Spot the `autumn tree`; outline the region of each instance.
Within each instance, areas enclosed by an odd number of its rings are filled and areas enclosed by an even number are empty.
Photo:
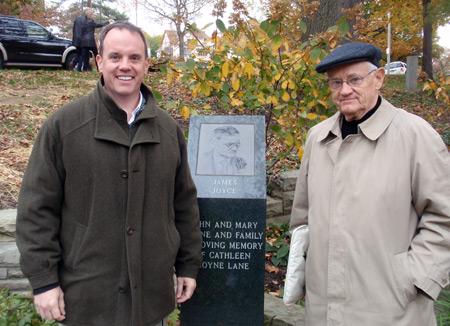
[[[280,32],[289,40],[294,44],[299,43],[306,38],[307,28],[306,20],[311,20],[316,12],[320,4],[319,1],[308,1],[296,0],[292,1],[288,0],[264,0],[264,6],[265,10],[270,18],[274,20],[280,21],[283,27]]]
[[[200,12],[204,7],[206,5],[213,1],[211,0],[138,0],[141,5],[152,15],[156,16],[159,21],[168,21],[174,24],[177,33],[181,58],[184,58],[185,54],[185,49],[184,38],[189,29],[189,25],[194,23],[195,18],[200,17]]]
[[[422,35],[421,31],[422,25],[421,5],[417,1],[400,3],[397,1],[390,0],[380,1],[377,0],[373,1],[367,1],[348,14],[356,19],[354,27],[360,41],[371,43],[378,46],[385,52],[388,40],[387,34],[388,24],[391,23],[391,47],[390,51],[391,57],[400,60],[406,60],[406,56],[413,54],[420,54],[422,46]],[[390,20],[387,18],[390,12]]]
[[[302,157],[304,142],[308,128],[334,114],[336,111],[331,99],[325,76],[315,71],[315,66],[328,52],[329,48],[334,48],[348,31],[348,24],[344,22],[331,28],[327,32],[316,35],[304,44],[293,44],[282,36],[283,26],[279,20],[266,20],[260,23],[250,18],[234,26],[225,27],[223,21],[217,20],[216,25],[220,33],[213,34],[210,41],[212,57],[206,61],[197,61],[191,58],[183,62],[170,62],[161,68],[167,72],[167,79],[169,86],[176,81],[184,83],[192,92],[192,97],[205,96],[212,100],[202,109],[230,114],[266,115],[266,147],[274,149],[268,151],[267,171],[271,170],[282,160],[289,158],[295,166]],[[186,118],[191,114],[198,114],[196,110],[181,100],[172,103],[171,108],[180,108],[180,114]],[[189,47],[194,48],[198,45],[194,41],[189,43]]]
[[[305,34],[304,40],[312,35],[326,31],[330,27],[336,24],[345,14],[345,10],[350,9],[363,2],[363,0],[320,0],[317,12],[315,12],[312,18],[306,19],[307,29],[307,34]],[[350,21],[350,29],[349,33],[353,35],[353,22]]]
[[[163,36],[161,35],[153,36],[149,36],[146,32],[145,34],[151,50],[151,55],[152,57],[156,57],[157,50],[160,48]]]
[[[20,15],[21,12],[23,7],[30,7],[36,10],[43,10],[43,4],[42,0],[2,0],[0,3],[0,14],[7,15],[12,15],[16,16]]]
[[[288,38],[295,42],[306,41],[316,34],[324,32],[330,27],[335,25],[346,16],[345,10],[352,8],[364,0],[271,0],[264,0],[264,6],[270,18],[282,21],[284,26],[283,32],[288,34]],[[353,22],[349,21],[350,30],[348,35],[353,35]]]
[[[72,28],[73,22],[76,17],[82,14],[83,10],[87,8],[87,1],[73,3],[68,7],[61,6],[66,0],[53,1],[51,5],[44,6],[45,1],[41,0],[3,0],[0,4],[0,14],[13,15],[23,19],[34,21],[46,27],[56,27],[59,36],[71,38]],[[113,8],[113,4],[116,0],[107,1],[103,0],[92,0],[91,5],[98,20],[103,21],[112,18],[118,20],[127,21],[128,17],[124,14]]]
[[[264,0],[214,0],[214,9],[211,15],[217,19],[223,20],[226,10],[229,4],[231,7],[231,12],[228,18],[228,24],[236,27],[245,25],[248,21],[250,16],[254,19],[259,20],[258,17],[262,20],[267,19],[266,14],[263,6]]]
[[[449,22],[450,20],[450,1],[446,0],[434,0],[436,1],[428,0],[423,0],[422,6],[423,20],[423,51],[422,70],[427,74],[428,78],[433,79],[433,47],[432,49],[434,32],[433,31],[437,30],[437,26],[439,26]]]
[[[405,61],[408,55],[422,55],[422,63],[427,62],[431,65],[432,55],[438,56],[438,52],[433,50],[432,45],[436,49],[437,48],[435,40],[437,27],[445,24],[450,21],[450,6],[448,0],[429,0],[406,2],[402,2],[394,0],[366,0],[348,15],[356,19],[354,27],[360,41],[367,42],[377,45],[384,51],[387,47],[387,29],[389,22],[391,25],[391,57],[395,59]],[[427,8],[426,14],[424,10],[424,4]],[[390,19],[388,19],[388,13],[390,13]],[[424,13],[427,17],[424,21]]]
[[[2,0],[0,3],[0,14],[17,16],[19,18],[27,20],[32,20],[46,27],[55,26],[55,20],[56,11],[52,8],[45,7],[43,0]]]
[[[422,8],[423,16],[423,46],[422,71],[427,74],[428,78],[433,79],[432,58],[432,41],[433,27],[431,15],[431,0],[423,0]]]
[[[405,61],[408,55],[422,55],[422,63],[424,71],[431,72],[432,56],[438,58],[440,51],[435,41],[437,27],[450,22],[450,1],[446,0],[401,1],[393,0],[341,0],[337,1],[325,0],[315,1],[309,0],[263,0],[268,17],[282,21],[284,25],[283,33],[287,34],[289,39],[295,42],[304,41],[313,35],[333,25],[340,19],[345,18],[349,22],[350,30],[350,37],[359,41],[374,44],[381,48],[384,52],[387,47],[387,27],[390,22],[392,28],[391,39],[391,58]],[[387,18],[390,12],[390,19]]]

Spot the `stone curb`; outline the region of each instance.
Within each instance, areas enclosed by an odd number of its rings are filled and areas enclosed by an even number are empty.
[[[281,298],[276,297],[265,293],[264,298],[264,326],[304,326],[304,319],[305,311],[303,307],[298,305],[286,306]]]

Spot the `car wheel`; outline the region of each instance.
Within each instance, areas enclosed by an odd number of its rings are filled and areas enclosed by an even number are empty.
[[[70,70],[71,70],[71,66],[70,64],[74,59],[76,55],[76,52],[72,52],[66,57],[65,66],[64,64],[65,68],[65,69]]]
[[[3,69],[3,60],[4,62],[3,57],[0,53],[0,69]]]

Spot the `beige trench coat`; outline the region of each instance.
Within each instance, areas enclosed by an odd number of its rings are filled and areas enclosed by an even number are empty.
[[[303,160],[299,173],[291,220],[291,229],[303,224],[310,224],[310,243],[306,267],[306,325],[425,326],[437,324],[433,313],[433,304],[442,288],[447,285],[450,262],[450,156],[441,138],[428,123],[418,117],[396,108],[384,100],[373,116],[359,126],[358,134],[341,139],[340,122],[342,117],[339,113],[311,129],[308,136]]]

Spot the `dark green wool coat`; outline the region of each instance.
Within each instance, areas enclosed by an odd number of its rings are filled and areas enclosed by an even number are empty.
[[[104,326],[153,325],[173,310],[175,304],[173,270],[178,276],[196,278],[201,262],[201,237],[196,192],[189,170],[184,135],[175,121],[165,112],[158,107],[151,91],[142,84],[141,91],[147,99],[146,107],[129,129],[125,112],[118,107],[99,82],[97,88],[89,95],[66,105],[55,112],[42,126],[35,143],[20,191],[17,221],[17,242],[21,255],[21,267],[34,289],[60,282],[66,303],[66,324],[71,326],[92,325]]]

